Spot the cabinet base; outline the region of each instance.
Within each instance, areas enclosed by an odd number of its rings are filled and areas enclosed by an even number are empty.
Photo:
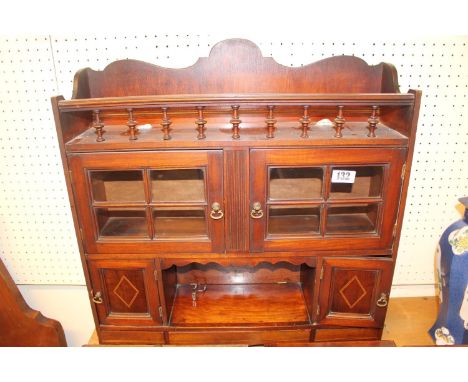
[[[148,330],[119,330],[101,329],[99,335],[100,339],[99,343],[103,345],[176,345],[189,346],[212,345],[271,346],[275,344],[302,343],[306,346],[311,342],[352,341],[381,340],[382,329],[378,328],[308,328],[295,328],[229,329],[212,328],[192,329],[185,328],[154,331]]]

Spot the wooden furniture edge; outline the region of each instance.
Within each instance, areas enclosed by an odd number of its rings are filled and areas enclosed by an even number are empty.
[[[20,346],[47,346],[52,347],[61,346],[67,346],[66,340],[62,326],[59,321],[45,317],[40,312],[29,307],[7,269],[3,262],[0,259],[0,299],[1,303],[0,314],[0,346],[9,346],[13,347]]]

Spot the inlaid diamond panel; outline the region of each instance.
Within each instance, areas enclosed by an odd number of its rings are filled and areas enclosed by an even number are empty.
[[[367,293],[356,275],[346,284],[340,289],[340,293],[348,307],[351,309],[355,306],[365,297]]]
[[[139,290],[123,275],[119,282],[112,292],[117,296],[129,309],[139,294]]]
[[[142,269],[103,269],[101,275],[105,285],[109,302],[109,313],[119,314],[120,313],[148,313],[149,311],[145,281],[145,271]]]
[[[374,270],[345,269],[335,269],[332,278],[333,288],[331,304],[331,312],[338,313],[362,314],[367,315],[372,313],[374,309],[374,305],[372,305],[372,300],[374,293],[374,289],[379,278],[379,272]]]

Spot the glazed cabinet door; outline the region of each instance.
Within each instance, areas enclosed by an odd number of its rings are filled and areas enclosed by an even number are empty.
[[[153,260],[89,260],[88,264],[92,287],[92,300],[95,305],[99,319],[100,325],[142,325],[157,326],[162,325],[162,318],[160,314],[160,302],[155,273],[156,268]]]
[[[180,151],[84,154],[72,156],[70,162],[75,198],[86,253],[130,253],[175,252],[222,252],[224,248],[223,163],[222,152],[218,150],[194,151]]]
[[[264,149],[252,150],[250,158],[251,189],[250,204],[251,248],[256,252],[269,251],[373,249],[384,249],[390,247],[393,234],[393,227],[396,220],[402,180],[401,175],[406,150],[401,149],[343,148],[315,149]]]
[[[393,263],[391,259],[373,259],[325,258],[323,261],[322,278],[320,286],[319,309],[319,324],[326,324],[365,327],[383,327],[391,284]]]

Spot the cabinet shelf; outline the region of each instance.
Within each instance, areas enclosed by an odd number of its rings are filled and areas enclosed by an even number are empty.
[[[174,326],[213,326],[220,325],[225,326],[284,325],[301,325],[310,323],[307,309],[302,290],[301,283],[267,283],[263,284],[239,284],[221,285],[209,284],[205,292],[197,293],[196,306],[192,300],[192,285],[178,285],[170,322]]]

